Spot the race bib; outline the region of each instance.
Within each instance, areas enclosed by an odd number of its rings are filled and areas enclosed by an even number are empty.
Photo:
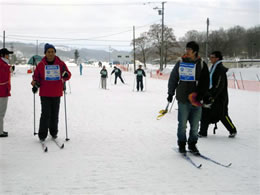
[[[107,75],[107,72],[105,71],[101,71],[101,74],[105,76]]]
[[[45,65],[45,80],[48,81],[55,81],[60,80],[60,69],[59,65]]]
[[[195,75],[196,71],[196,64],[190,63],[181,62],[180,64],[179,71],[179,76],[181,81],[195,81],[196,79]]]
[[[138,76],[142,76],[142,71],[140,70],[138,70],[137,73]]]
[[[120,71],[117,69],[116,68],[115,73],[118,73]]]

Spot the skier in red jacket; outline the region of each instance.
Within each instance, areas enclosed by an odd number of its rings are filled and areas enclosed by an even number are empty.
[[[11,90],[11,73],[14,69],[14,66],[12,66],[8,65],[9,61],[9,54],[12,54],[13,52],[8,50],[5,48],[4,48],[0,50],[0,137],[8,137],[8,132],[4,131],[4,119],[3,121],[6,112],[8,100],[8,96],[11,96],[10,92]]]
[[[63,94],[64,82],[71,78],[71,74],[66,65],[60,58],[56,56],[56,50],[54,46],[50,44],[46,43],[44,47],[44,52],[45,56],[42,60],[37,66],[35,70],[31,84],[33,86],[32,90],[34,94],[40,89],[39,93],[41,101],[41,113],[39,130],[38,134],[40,141],[44,141],[48,134],[48,129],[53,139],[57,139],[58,129],[58,123],[60,102],[60,98]]]

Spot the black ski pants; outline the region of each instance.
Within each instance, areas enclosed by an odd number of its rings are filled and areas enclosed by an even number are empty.
[[[143,90],[143,86],[144,88],[143,83],[143,77],[141,77],[137,76],[137,90],[138,92],[140,87],[142,92]]]
[[[115,75],[115,86],[117,83],[117,78],[119,77],[122,83],[124,83],[123,79],[122,79],[121,75]]]
[[[38,132],[39,139],[43,140],[46,139],[46,138],[48,134],[48,129],[52,137],[56,137],[58,132],[58,123],[59,113],[60,101],[60,97],[41,97],[41,114],[40,121],[39,134]]]
[[[231,119],[228,115],[229,114],[224,114],[226,115],[222,116],[220,120],[225,127],[229,132],[230,134],[233,133],[237,132],[236,128]],[[207,121],[201,120],[200,129],[199,135],[200,134],[204,136],[208,136],[207,135],[209,124]]]

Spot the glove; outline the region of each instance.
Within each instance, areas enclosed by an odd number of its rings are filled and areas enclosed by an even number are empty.
[[[201,105],[200,101],[197,100],[197,94],[198,93],[194,92],[190,94],[189,94],[188,98],[191,104],[194,106],[199,107],[197,106],[202,106],[202,103]]]
[[[169,100],[167,101],[171,103],[173,99],[173,95],[172,94],[168,94],[167,100]]]
[[[68,72],[66,71],[65,70],[62,74],[62,78],[68,78],[69,76]]]
[[[214,98],[209,94],[203,98],[203,103],[208,104],[213,104],[214,102]]]
[[[13,73],[15,70],[15,66],[11,66],[12,70]]]
[[[32,91],[34,94],[37,93],[39,86],[40,88],[40,83],[36,81],[36,82],[33,87],[32,90]]]
[[[36,86],[33,86],[32,91],[34,94],[37,93],[38,89]]]

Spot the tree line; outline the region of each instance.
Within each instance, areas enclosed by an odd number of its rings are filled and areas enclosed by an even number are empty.
[[[235,58],[241,58],[260,59],[260,25],[246,29],[240,26],[235,26],[225,30],[226,29],[221,28],[217,30],[210,31],[208,37],[208,53],[209,53],[215,50],[220,50],[226,58],[234,59]],[[196,30],[190,30],[182,37],[177,41],[172,28],[164,26],[164,36],[163,63],[165,67],[169,63],[173,63],[184,53],[183,49],[185,45],[188,41],[196,41],[200,46],[200,56],[205,58],[207,36],[206,32],[200,32]],[[136,59],[143,63],[145,67],[147,62],[152,63],[159,63],[161,50],[161,32],[162,28],[160,24],[152,24],[148,32],[144,32],[137,38],[131,41],[132,46],[135,40],[136,52]]]

